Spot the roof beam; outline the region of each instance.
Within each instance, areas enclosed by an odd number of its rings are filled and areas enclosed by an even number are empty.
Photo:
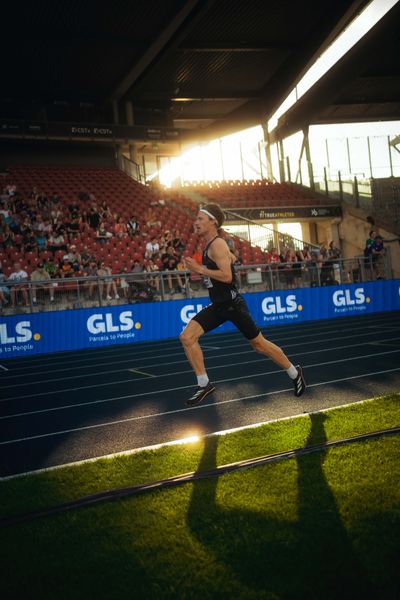
[[[181,46],[176,50],[184,53],[195,52],[201,53],[205,52],[215,52],[213,53],[222,52],[273,52],[281,50],[283,52],[295,50],[297,45],[285,43],[279,44],[255,45],[249,46],[245,44],[241,45],[230,43],[216,45],[214,44],[203,44],[199,43],[194,46]]]
[[[208,0],[204,3],[203,0],[187,0],[184,4],[183,8],[179,11],[157,38],[124,77],[110,97],[110,101],[116,101],[126,94],[133,85],[151,64],[167,46],[169,52],[177,48],[186,36],[197,23],[200,18],[209,10],[216,0]],[[192,15],[189,23],[186,19],[198,9],[196,13]],[[186,26],[182,27],[186,20]]]

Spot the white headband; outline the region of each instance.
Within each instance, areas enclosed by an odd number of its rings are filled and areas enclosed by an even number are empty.
[[[210,212],[203,208],[202,209],[201,207],[200,212],[204,212],[206,214],[212,219],[216,221],[218,225],[218,222],[215,216],[210,213]]]

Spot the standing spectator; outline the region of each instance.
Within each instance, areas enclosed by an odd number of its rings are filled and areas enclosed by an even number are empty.
[[[341,251],[337,246],[334,241],[330,241],[328,249],[328,256],[331,260],[334,274],[334,279],[339,285],[341,282],[341,272],[339,259],[341,258]]]
[[[383,269],[383,258],[386,254],[386,250],[383,243],[383,237],[380,235],[376,235],[374,240],[370,247],[371,251],[372,261],[376,279],[379,280],[384,278]]]
[[[49,274],[44,268],[44,264],[39,262],[35,269],[31,275],[31,281],[36,282],[32,287],[32,301],[34,305],[37,305],[37,291],[41,289],[49,291],[50,301],[52,304],[54,301],[54,287],[52,283],[47,283],[51,279]]]
[[[173,280],[171,273],[172,271],[176,271],[179,260],[176,254],[172,245],[169,245],[166,253],[162,255],[161,259],[162,263],[162,270],[168,272],[167,280],[170,293],[172,294],[174,293]],[[181,279],[180,275],[176,272],[175,276],[181,291],[185,289]]]
[[[83,272],[84,276],[89,277],[97,277],[98,273],[99,267],[95,260],[91,260],[88,265],[83,266]],[[98,287],[98,280],[92,279],[88,282],[88,299],[92,299],[93,290]],[[103,283],[101,289],[101,295],[103,288]]]
[[[6,277],[3,271],[1,261],[0,264],[0,311],[1,311],[4,305],[8,303],[9,294],[10,292],[9,288],[6,284],[5,286]]]
[[[105,262],[101,262],[100,267],[97,271],[97,275],[102,278],[99,282],[100,294],[101,298],[102,298],[104,286],[104,282],[106,285],[106,300],[112,300],[110,293],[112,288],[114,293],[115,299],[119,299],[119,296],[117,290],[115,281],[112,277],[112,272],[110,267],[106,266]]]
[[[151,259],[149,259],[146,264],[146,271],[151,275],[146,279],[150,286],[153,287],[154,286],[158,293],[160,289],[160,276],[158,275],[153,275],[154,273],[159,271],[159,268],[157,264]]]
[[[14,271],[10,275],[8,279],[12,284],[10,291],[11,300],[11,304],[14,308],[15,304],[16,296],[19,292],[21,292],[24,302],[27,307],[28,301],[27,287],[21,282],[26,282],[28,279],[28,273],[21,268],[21,263],[17,262],[14,265]]]

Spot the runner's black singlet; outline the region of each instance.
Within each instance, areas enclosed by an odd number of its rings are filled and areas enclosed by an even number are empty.
[[[230,283],[221,282],[211,277],[205,277],[204,282],[208,290],[211,301],[216,304],[221,304],[230,302],[236,298],[239,294],[236,276],[232,262],[231,264],[231,269],[232,279]],[[217,265],[208,255],[208,250],[211,245],[219,236],[215,236],[207,245],[204,250],[202,256],[202,265],[211,270],[217,270],[219,269]]]

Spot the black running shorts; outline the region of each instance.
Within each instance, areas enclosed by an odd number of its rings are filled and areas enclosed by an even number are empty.
[[[193,320],[199,323],[203,329],[205,333],[209,331],[213,330],[227,321],[231,321],[237,328],[248,340],[252,340],[259,335],[260,330],[251,316],[245,300],[240,296],[228,303],[220,304],[210,304],[193,317]]]

